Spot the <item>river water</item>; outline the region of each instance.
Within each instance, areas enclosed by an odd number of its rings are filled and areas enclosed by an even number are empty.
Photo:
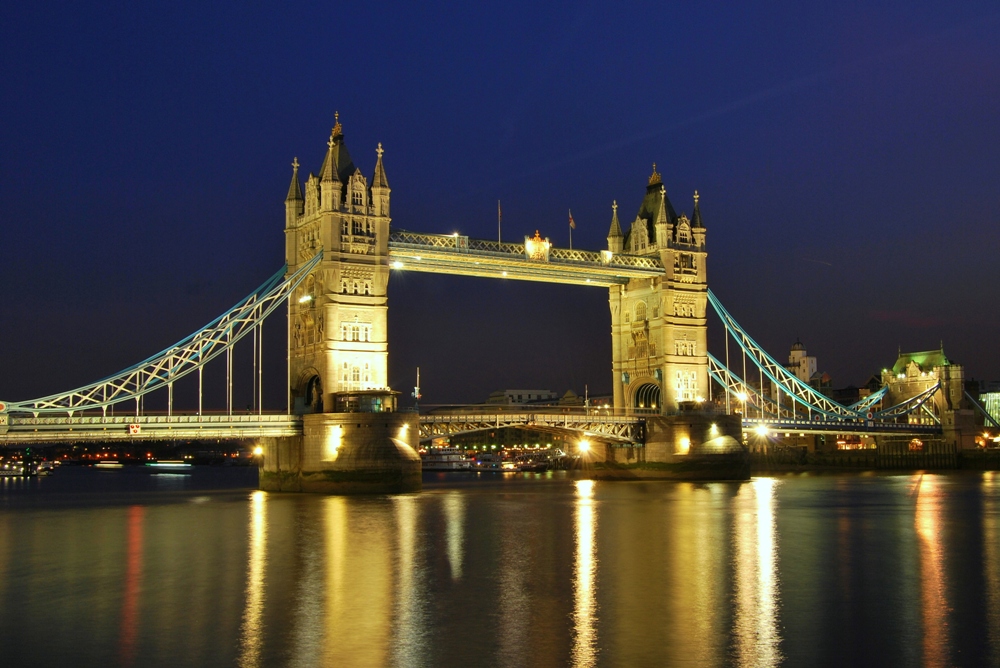
[[[478,478],[473,474],[426,475],[424,492],[400,496],[332,497],[254,492],[254,470],[205,468],[185,476],[65,469],[46,479],[0,481],[0,665],[94,666],[1000,666],[1000,474],[776,477],[741,483],[614,482],[572,481],[554,474]]]

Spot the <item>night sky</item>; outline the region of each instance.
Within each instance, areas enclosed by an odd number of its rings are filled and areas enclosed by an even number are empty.
[[[394,228],[495,239],[497,198],[503,200],[503,238],[513,242],[536,230],[567,246],[567,208],[575,217],[574,247],[603,249],[615,199],[625,226],[635,217],[654,161],[677,211],[688,211],[696,188],[708,234],[710,287],[759,342],[782,361],[798,336],[837,386],[861,383],[903,351],[944,348],[973,378],[1000,379],[1000,261],[1000,12],[995,1],[963,2],[714,3],[458,3],[430,7],[384,3],[55,3],[43,1],[5,3],[0,10],[0,225],[0,399],[21,400],[76,387],[137,362],[197,329],[266,279],[283,264],[284,199],[296,155],[306,172],[318,171],[337,109],[353,160],[370,179],[378,141],[384,145]],[[390,280],[390,384],[407,392],[419,364],[426,403],[477,401],[504,387],[610,391],[610,322],[606,290],[406,273]],[[283,402],[283,315],[266,331],[268,396],[275,409]]]

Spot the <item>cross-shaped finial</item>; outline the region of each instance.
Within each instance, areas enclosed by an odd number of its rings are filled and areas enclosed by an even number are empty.
[[[695,190],[694,193],[694,202],[697,204],[699,200],[699,194],[697,190]]]
[[[614,212],[616,213],[617,211],[618,206],[616,200],[613,201],[613,205],[612,207]]]
[[[384,152],[381,142],[379,142],[376,151],[378,158],[381,159]]]
[[[296,156],[293,160],[292,165],[294,170],[297,171],[299,166],[299,163]]]

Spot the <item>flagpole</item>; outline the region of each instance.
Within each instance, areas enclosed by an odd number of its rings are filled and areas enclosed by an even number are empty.
[[[575,226],[575,223],[572,216],[571,210],[568,210],[569,222],[569,249],[572,250],[572,232]]]
[[[501,243],[501,216],[502,218],[501,212],[501,208],[500,199],[498,199],[498,244]]]

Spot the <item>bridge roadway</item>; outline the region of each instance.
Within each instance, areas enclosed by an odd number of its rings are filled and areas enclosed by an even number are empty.
[[[643,443],[645,439],[645,416],[607,416],[595,410],[588,414],[583,412],[575,413],[509,412],[491,413],[422,414],[419,419],[419,437],[421,441],[463,433],[510,427],[552,432],[579,431],[582,437],[590,437],[622,443]]]
[[[302,434],[302,417],[298,415],[274,414],[222,414],[195,415],[101,415],[24,417],[15,415],[0,415],[0,443],[10,445],[79,442],[171,440],[248,440],[267,437],[288,437]],[[464,433],[509,427],[552,432],[577,431],[581,436],[619,443],[644,443],[646,430],[646,415],[608,415],[596,409],[589,412],[498,412],[439,414],[419,415],[419,439],[423,441]],[[836,435],[940,435],[940,426],[878,422],[785,420],[779,421],[745,417],[742,421],[744,431],[755,431],[762,426],[779,436],[782,432]]]
[[[204,414],[199,415],[89,415],[70,417],[49,416],[31,417],[8,416],[7,425],[0,424],[0,442],[12,445],[75,442],[174,440],[234,440],[294,436],[302,433],[302,416],[279,414]]]
[[[742,423],[744,431],[755,431],[764,426],[769,432],[782,433],[801,433],[831,435],[915,435],[933,436],[942,434],[940,425],[913,424],[880,421],[820,420],[781,420],[753,418],[743,418]]]
[[[474,239],[456,234],[452,235],[419,234],[400,230],[391,230],[388,244],[390,267],[402,270],[453,274],[481,277],[502,278],[603,287],[627,284],[631,278],[649,278],[664,275],[664,269],[658,257],[640,256],[551,247],[542,240],[532,240],[520,244]]]

